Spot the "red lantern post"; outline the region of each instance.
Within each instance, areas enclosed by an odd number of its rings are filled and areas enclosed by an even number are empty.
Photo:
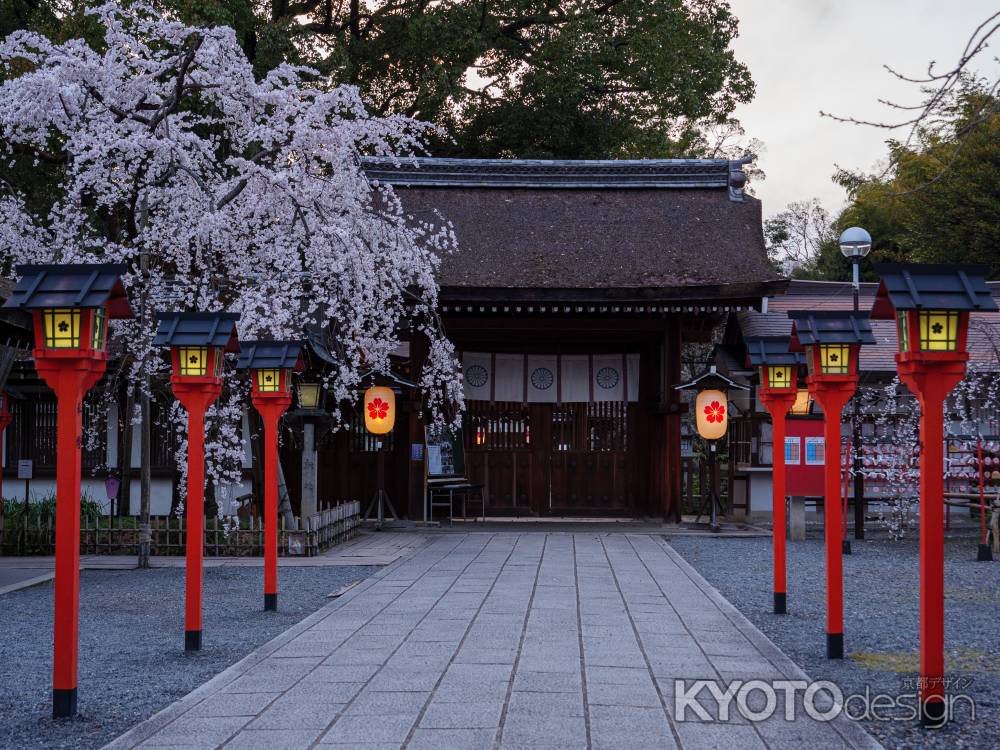
[[[188,423],[186,517],[185,650],[200,650],[202,643],[202,599],[204,532],[204,422],[206,409],[221,395],[221,372],[225,351],[238,351],[235,327],[240,315],[220,313],[167,313],[158,315],[159,324],[154,346],[171,346],[172,366],[171,388],[188,414]]]
[[[900,378],[917,398],[921,408],[920,429],[920,712],[922,724],[932,727],[941,726],[948,719],[944,679],[944,405],[949,392],[963,379],[968,358],[967,337],[970,311],[994,311],[998,309],[985,282],[986,266],[895,264],[876,264],[881,279],[872,311],[872,319],[896,319],[899,350],[895,357]]]
[[[815,400],[819,402],[824,414],[824,518],[827,603],[826,624],[826,658],[843,659],[844,647],[843,617],[842,518],[840,491],[840,461],[841,415],[844,407],[855,393],[858,377],[858,360],[861,344],[875,344],[867,314],[835,311],[792,311],[788,313],[793,322],[791,349],[806,349],[807,385]]]
[[[291,372],[303,369],[300,342],[276,342],[256,341],[243,344],[237,368],[252,370],[252,401],[264,424],[264,544],[265,550],[264,573],[264,610],[277,611],[278,501],[278,430],[280,418],[291,405]]]
[[[82,404],[85,393],[102,377],[106,367],[107,319],[132,317],[120,279],[126,268],[119,265],[27,265],[16,268],[20,281],[5,306],[29,310],[33,313],[35,344],[33,354],[36,370],[57,395],[56,541],[53,682],[53,716],[57,718],[75,715],[77,711],[77,691]]]
[[[799,365],[803,359],[800,354],[789,351],[790,337],[762,337],[746,339],[749,364],[758,368],[760,380],[759,398],[772,417],[772,441],[773,569],[774,586],[773,599],[774,614],[787,614],[786,553],[785,462],[785,429],[787,413],[796,402]]]

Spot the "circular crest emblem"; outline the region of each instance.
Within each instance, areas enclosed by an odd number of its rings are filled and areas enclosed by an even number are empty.
[[[473,387],[483,387],[488,381],[489,377],[486,368],[480,365],[472,365],[465,370],[465,378],[468,384]]]
[[[604,389],[612,389],[618,385],[620,378],[618,371],[611,367],[603,367],[596,372],[596,381],[599,386]]]
[[[546,390],[552,386],[554,382],[554,376],[551,370],[545,367],[538,367],[533,370],[530,377],[530,380],[533,387],[539,390]]]

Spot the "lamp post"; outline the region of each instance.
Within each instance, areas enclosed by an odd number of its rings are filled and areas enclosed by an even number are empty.
[[[675,390],[696,390],[697,394],[695,407],[696,425],[699,435],[708,443],[710,460],[710,479],[711,487],[708,494],[710,505],[710,528],[714,533],[721,530],[717,517],[717,512],[721,502],[718,491],[717,441],[726,435],[728,427],[729,407],[728,390],[749,390],[748,386],[741,385],[718,373],[714,364],[709,370],[690,382],[674,386]]]
[[[4,306],[28,310],[33,314],[35,346],[33,352],[36,370],[57,395],[56,546],[53,660],[53,714],[55,718],[73,716],[77,711],[77,690],[82,403],[84,395],[104,375],[107,359],[107,324],[109,319],[126,318],[132,315],[120,277],[126,270],[125,265],[24,265],[15,269],[21,280]]]
[[[840,477],[841,412],[856,390],[858,376],[858,360],[861,344],[875,344],[867,314],[835,311],[791,311],[787,314],[793,323],[791,349],[800,352],[804,347],[808,372],[807,384],[812,395],[821,405],[824,415],[824,512],[827,604],[826,627],[826,658],[843,658],[843,596]]]
[[[252,390],[252,403],[264,422],[264,611],[277,611],[278,448],[277,443],[279,420],[291,403],[291,373],[303,369],[301,341],[251,341],[242,343],[237,368],[251,370]]]
[[[303,432],[301,504],[301,515],[304,520],[318,512],[318,475],[316,449],[316,427],[318,422],[327,415],[320,407],[322,388],[321,383],[301,380],[294,385],[298,406],[294,415],[301,420]]]
[[[775,614],[787,614],[786,570],[785,455],[784,451],[786,416],[797,400],[798,369],[802,361],[801,354],[789,351],[790,337],[761,337],[747,339],[746,343],[750,365],[758,368],[760,383],[759,398],[772,417],[772,460],[773,470],[772,493],[773,517],[773,561],[774,585],[773,606]]]
[[[395,393],[391,388],[384,386],[371,386],[364,393],[363,403],[365,426],[370,433],[377,436],[376,471],[377,486],[376,491],[365,512],[364,518],[368,519],[373,508],[377,509],[377,522],[376,529],[381,529],[384,522],[385,508],[388,507],[393,519],[398,518],[385,489],[385,465],[383,435],[390,433],[394,425],[396,412]]]
[[[186,533],[185,651],[200,650],[202,642],[202,582],[203,578],[205,457],[204,452],[204,427],[205,411],[221,394],[224,353],[238,351],[236,328],[239,314],[190,312],[186,313],[162,313],[158,315],[158,329],[153,345],[170,347],[172,366],[171,389],[188,414]]]
[[[856,398],[853,402],[852,425],[852,443],[854,447],[853,465],[854,479],[854,508],[855,516],[854,529],[855,539],[864,540],[865,507],[863,466],[862,461],[862,438],[858,415],[858,403]],[[855,312],[859,311],[860,278],[859,267],[861,260],[869,254],[872,244],[871,235],[862,227],[850,227],[843,232],[839,239],[839,245],[842,255],[852,262],[853,308]],[[851,542],[845,538],[842,543],[843,554],[851,554]]]
[[[944,403],[950,391],[964,376],[968,358],[967,337],[970,311],[994,311],[998,309],[985,282],[986,266],[958,265],[878,264],[875,268],[881,278],[871,316],[875,319],[896,319],[898,340],[897,369],[901,379],[917,398],[921,408],[920,425],[920,716],[925,726],[940,726],[947,720],[944,684],[944,500]]]

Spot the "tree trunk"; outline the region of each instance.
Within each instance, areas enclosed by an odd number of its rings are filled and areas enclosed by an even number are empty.
[[[133,386],[129,384],[124,387],[121,400],[124,405],[119,411],[120,436],[118,462],[118,467],[121,484],[119,495],[118,516],[127,516],[131,514],[131,509],[132,447],[134,436],[133,421],[135,402]]]
[[[151,481],[151,420],[148,377],[144,376],[140,398],[141,407],[140,466],[140,526],[138,568],[150,568],[149,560],[151,541],[150,519]],[[144,288],[140,306],[140,316],[141,326],[145,331],[147,319],[146,290]],[[140,259],[143,282],[148,282],[149,257],[147,252],[142,252]]]

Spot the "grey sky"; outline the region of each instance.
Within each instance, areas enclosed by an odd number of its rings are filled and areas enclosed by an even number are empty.
[[[896,115],[876,101],[881,98],[908,104],[917,101],[917,87],[896,81],[881,66],[886,63],[906,74],[921,75],[931,59],[950,67],[958,57],[973,29],[998,8],[998,0],[790,0],[729,0],[740,21],[740,37],[734,45],[738,58],[748,65],[758,88],[754,102],[736,111],[749,135],[763,140],[767,149],[760,162],[768,177],[754,189],[763,202],[765,216],[781,211],[788,202],[818,197],[833,212],[844,205],[845,193],[830,180],[836,165],[868,169],[886,154],[886,131],[838,123],[819,116],[819,109],[881,122]],[[996,75],[1000,41],[982,55],[977,69]]]

